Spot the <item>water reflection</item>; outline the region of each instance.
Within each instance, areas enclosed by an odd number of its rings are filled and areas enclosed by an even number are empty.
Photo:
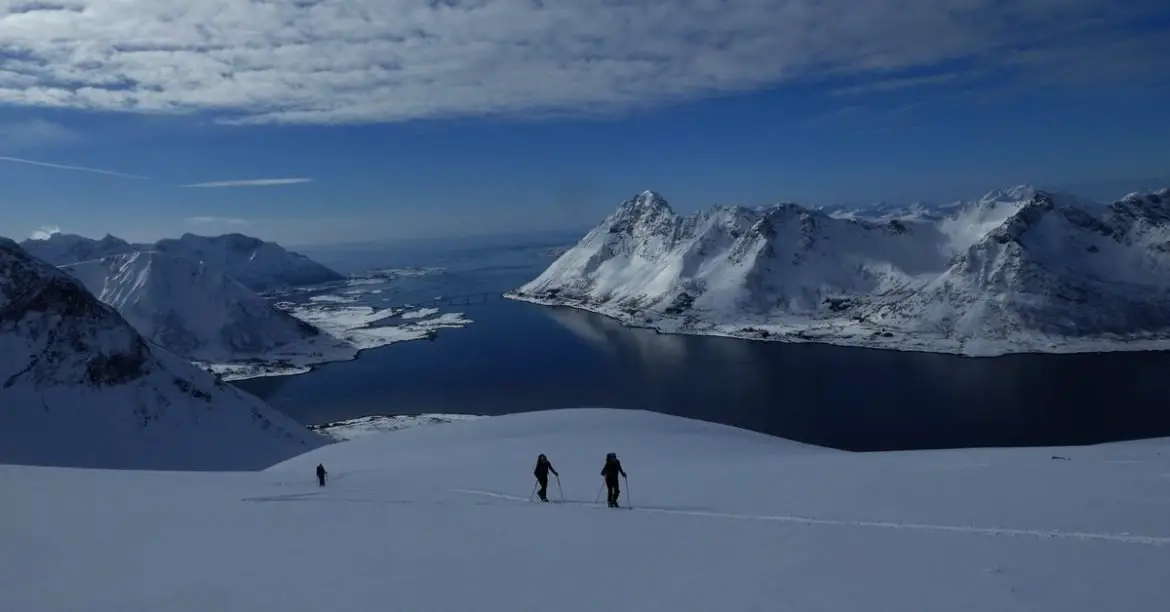
[[[307,375],[245,381],[239,384],[302,422],[313,423],[367,415],[430,412],[496,414],[584,406],[645,409],[723,423],[816,444],[856,450],[878,450],[946,447],[1073,444],[1170,435],[1170,416],[1163,399],[1170,396],[1170,354],[1150,353],[1056,356],[1021,355],[990,359],[804,344],[763,343],[724,338],[670,335],[623,327],[616,321],[581,311],[501,301],[475,309],[473,326],[441,335],[435,343],[406,343],[368,352],[355,362],[331,364]]]
[[[1016,355],[993,359],[974,359],[938,354],[861,349],[811,344],[758,343],[723,338],[667,335],[625,328],[613,320],[570,309],[543,309],[544,313],[578,338],[615,359],[617,367],[635,374],[640,386],[633,400],[639,407],[730,424],[820,444],[860,450],[985,446],[1071,444],[1170,435],[1170,412],[1163,410],[1161,398],[1170,394],[1170,379],[1157,374],[1170,366],[1170,355],[1163,353],[1118,353],[1087,355]]]

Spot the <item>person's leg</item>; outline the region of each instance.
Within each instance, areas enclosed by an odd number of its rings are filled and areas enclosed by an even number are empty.
[[[547,489],[548,481],[546,477],[542,479],[538,479],[539,487],[538,494],[539,498],[543,501],[547,501]]]
[[[613,483],[613,501],[614,507],[619,507],[620,487],[619,483],[616,479]]]

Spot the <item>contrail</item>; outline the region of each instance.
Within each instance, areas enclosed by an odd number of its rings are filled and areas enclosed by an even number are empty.
[[[0,156],[0,161],[6,161],[31,165],[52,168],[86,172],[140,180],[149,180],[148,177],[107,170],[43,162],[20,158],[7,156]]]
[[[305,183],[311,182],[312,178],[266,178],[262,179],[231,180],[180,185],[181,188],[222,188],[255,187],[274,186]]]

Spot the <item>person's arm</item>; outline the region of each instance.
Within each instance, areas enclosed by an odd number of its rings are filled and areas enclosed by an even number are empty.
[[[549,463],[549,469],[555,476],[559,477],[559,474],[552,465],[553,464]]]
[[[624,470],[619,462],[617,465],[619,473],[621,474],[623,478],[627,477],[626,472],[625,474]]]

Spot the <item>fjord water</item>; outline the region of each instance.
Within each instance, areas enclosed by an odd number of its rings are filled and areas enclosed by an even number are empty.
[[[853,450],[882,450],[985,446],[1065,445],[1170,435],[1170,413],[1164,405],[1170,394],[1170,353],[1119,353],[1072,355],[1018,355],[986,359],[809,344],[764,343],[709,337],[669,335],[624,327],[607,318],[579,311],[496,300],[484,304],[444,308],[466,313],[475,323],[463,329],[442,331],[435,341],[408,342],[366,352],[357,361],[331,364],[301,376],[256,379],[237,383],[305,425],[375,414],[456,413],[489,415],[586,406],[644,409],[726,424],[810,443]],[[393,282],[391,292],[400,299],[510,290],[537,275],[552,259],[547,239],[504,245],[444,245],[413,249],[360,249],[306,254],[345,270],[408,265],[444,267],[442,274]]]

